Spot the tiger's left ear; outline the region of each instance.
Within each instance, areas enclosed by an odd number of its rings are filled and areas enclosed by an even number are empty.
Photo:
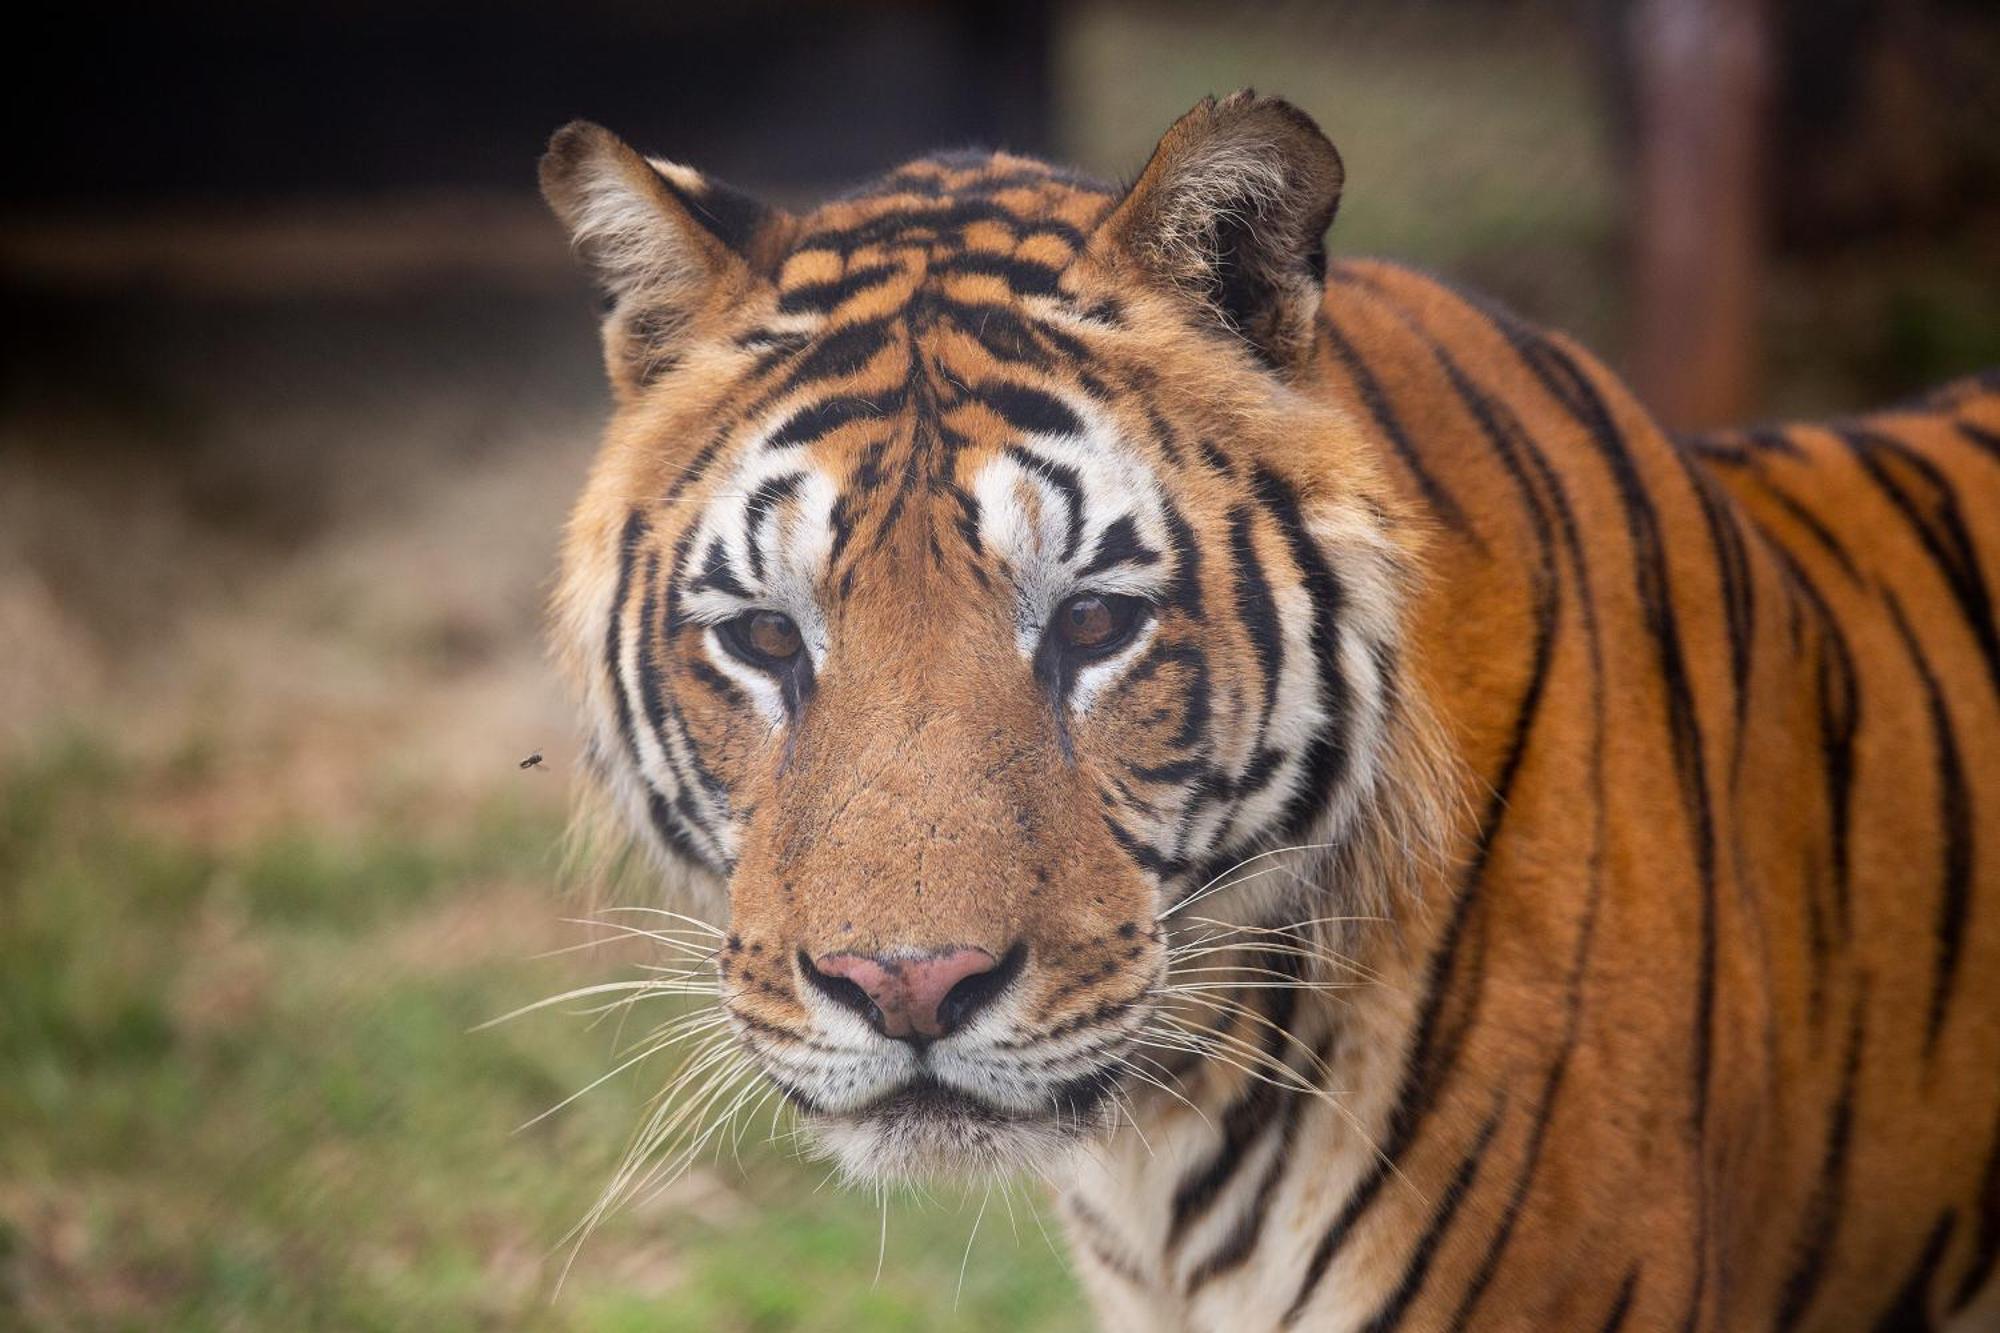
[[[614,388],[624,397],[639,392],[676,363],[703,311],[721,309],[753,287],[785,221],[785,215],[690,168],[642,156],[609,131],[579,120],[558,130],[539,166],[544,197],[567,228],[574,248],[611,305],[604,327],[607,366]]]
[[[1308,115],[1283,99],[1258,97],[1246,89],[1221,100],[1205,99],[1167,130],[1135,184],[1101,224],[1097,235],[1245,340],[1270,365],[1285,370],[1310,349],[1327,267],[1324,236],[1335,214],[1344,179],[1343,163],[1333,145]]]

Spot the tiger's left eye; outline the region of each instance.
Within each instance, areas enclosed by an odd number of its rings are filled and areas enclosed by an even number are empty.
[[[795,622],[782,612],[760,610],[746,613],[727,622],[726,630],[740,653],[759,665],[782,666],[797,657],[803,648],[802,636]]]
[[[1058,609],[1051,625],[1051,632],[1066,651],[1080,657],[1106,656],[1126,643],[1139,622],[1144,603],[1139,598],[1110,594],[1083,594],[1068,599]]]

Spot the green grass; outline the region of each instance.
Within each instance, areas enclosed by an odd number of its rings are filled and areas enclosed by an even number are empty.
[[[612,960],[533,960],[536,951],[570,941],[546,868],[557,831],[543,818],[496,805],[439,834],[381,826],[342,838],[293,828],[222,846],[199,845],[146,817],[147,800],[185,774],[137,771],[89,744],[67,743],[0,779],[0,1327],[147,1329],[1068,1329],[1086,1325],[1070,1277],[1027,1215],[1012,1229],[996,1197],[958,1282],[978,1202],[891,1206],[883,1277],[873,1282],[881,1219],[871,1199],[821,1185],[823,1169],[794,1162],[752,1133],[740,1168],[726,1153],[659,1198],[617,1215],[589,1240],[559,1295],[560,1238],[593,1202],[665,1067],[610,1083],[526,1131],[516,1127],[609,1068],[615,1035],[557,1011],[473,1033],[474,1025],[547,993],[613,975]]]

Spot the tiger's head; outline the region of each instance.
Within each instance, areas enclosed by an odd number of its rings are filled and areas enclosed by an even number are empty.
[[[617,409],[565,542],[555,633],[588,711],[594,774],[721,937],[720,992],[732,1031],[849,1172],[866,1177],[1048,1166],[1065,1142],[1103,1132],[1124,1089],[1154,1083],[1173,970],[1222,932],[1365,912],[1410,836],[1404,774],[1416,725],[1402,626],[1418,539],[1360,427],[1307,392],[1328,229],[1343,181],[1339,156],[1309,118],[1284,102],[1241,95],[1204,102],[1170,129],[1133,186],[1117,194],[1036,162],[996,153],[925,158],[813,213],[790,216],[579,122],[558,133],[542,165],[542,188],[610,302],[603,337]],[[1259,867],[1258,853],[1276,847],[1323,850]]]

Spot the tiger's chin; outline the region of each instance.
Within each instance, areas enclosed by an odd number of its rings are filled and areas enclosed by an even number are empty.
[[[849,1182],[866,1184],[948,1180],[980,1180],[1022,1174],[1046,1174],[1065,1160],[1076,1147],[1103,1134],[1110,1126],[1106,1092],[1062,1100],[1045,1109],[1025,1112],[1004,1109],[926,1076],[859,1110],[841,1114],[809,1113],[805,1126],[821,1154],[834,1162]]]

